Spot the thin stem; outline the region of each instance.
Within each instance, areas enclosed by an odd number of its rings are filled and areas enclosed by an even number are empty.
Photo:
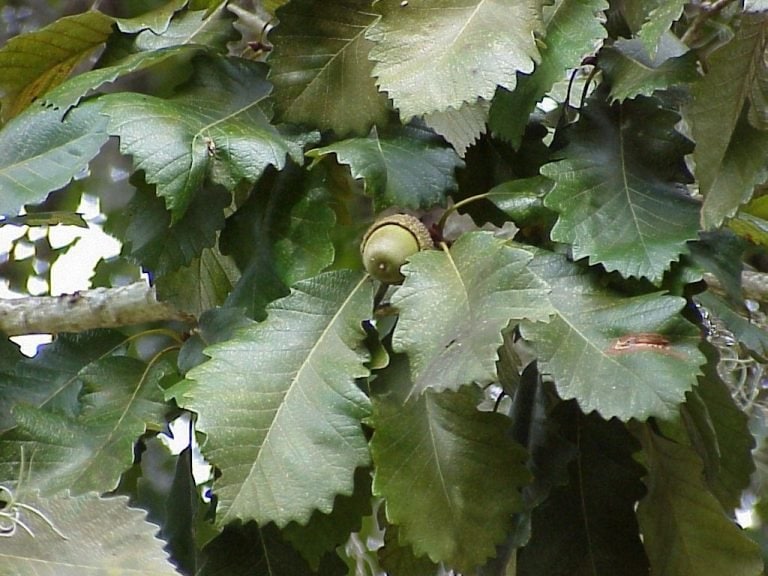
[[[457,202],[445,210],[440,219],[437,225],[438,229],[442,232],[449,216],[454,212],[460,208],[473,202],[487,198],[490,194],[484,193],[465,198]]]

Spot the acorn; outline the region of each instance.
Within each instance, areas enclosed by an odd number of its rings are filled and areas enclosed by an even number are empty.
[[[392,284],[399,284],[405,279],[400,270],[401,266],[414,254],[422,250],[433,248],[434,244],[427,228],[418,218],[407,214],[395,214],[378,219],[367,231],[361,243],[361,252],[364,266],[370,275],[383,283]]]

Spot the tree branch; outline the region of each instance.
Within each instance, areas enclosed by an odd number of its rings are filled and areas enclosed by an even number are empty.
[[[28,334],[45,333],[79,332],[91,329],[117,327],[156,321],[169,321],[174,320],[193,322],[194,317],[178,310],[169,304],[157,301],[154,288],[142,282],[138,282],[123,287],[111,288],[98,288],[60,296],[27,297],[9,300],[0,300],[0,331],[9,336]]]
[[[760,302],[768,302],[768,273],[752,271],[747,270],[742,272],[741,278],[742,290],[742,295],[746,298]],[[725,291],[719,280],[713,274],[705,273],[704,280],[709,287],[719,292]]]
[[[27,297],[0,301],[0,331],[9,336],[43,333],[81,332],[90,329],[118,327],[157,321],[178,321],[194,323],[195,317],[179,310],[167,303],[157,301],[154,288],[142,282],[138,282],[123,287],[111,288],[98,288],[60,296]],[[768,302],[768,273],[744,271],[742,275],[742,290],[745,297],[761,302]],[[715,290],[722,290],[719,280],[707,273],[704,280]]]

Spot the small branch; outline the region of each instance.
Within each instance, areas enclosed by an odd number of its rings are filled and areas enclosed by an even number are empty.
[[[111,288],[99,288],[58,296],[29,297],[6,300],[0,300],[0,331],[9,336],[42,333],[81,332],[89,329],[117,327],[156,321],[194,321],[193,317],[176,309],[167,303],[159,302],[156,298],[154,289],[141,281],[123,287]]]
[[[707,20],[721,12],[724,8],[736,0],[717,0],[709,4],[701,4],[701,11],[694,19],[691,25],[686,31],[681,39],[684,44],[690,47],[696,42],[701,31]]]
[[[742,271],[741,281],[742,285],[742,293],[744,297],[762,303],[768,302],[768,273],[752,271]],[[724,288],[720,282],[714,275],[707,273],[703,275],[705,282],[710,288],[719,292],[723,292]]]

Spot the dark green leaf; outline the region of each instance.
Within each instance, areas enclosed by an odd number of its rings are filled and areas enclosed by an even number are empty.
[[[648,565],[639,536],[634,510],[637,501],[644,493],[641,477],[644,470],[632,457],[637,448],[637,443],[620,423],[614,420],[604,421],[594,415],[586,417],[574,410],[569,410],[575,421],[568,426],[571,440],[578,448],[578,457],[569,467],[570,477],[568,485],[555,487],[546,501],[534,510],[532,518],[533,528],[531,541],[519,552],[517,571],[518,576],[591,576],[599,574],[620,574],[624,576],[641,576],[649,574]]]
[[[479,97],[490,101],[498,84],[510,90],[516,86],[516,72],[531,73],[539,56],[533,35],[540,27],[534,2],[509,0],[491,3],[480,1],[438,0],[425,4],[414,2],[403,4],[398,0],[380,0],[373,9],[382,16],[366,34],[375,44],[369,56],[376,63],[373,73],[381,90],[386,91],[403,119],[437,111],[445,111],[450,107],[458,109],[466,102],[475,102]]]
[[[194,367],[209,359],[204,353],[204,349],[213,344],[231,339],[237,331],[249,325],[250,321],[239,308],[229,308],[223,307],[208,310],[201,314],[196,331],[184,343],[179,353],[178,364],[180,372],[184,374]],[[185,380],[166,391],[166,398],[175,398],[177,389],[186,388],[189,382]]]
[[[354,381],[367,375],[367,353],[360,348],[365,337],[361,322],[370,316],[373,296],[370,281],[353,272],[332,272],[297,283],[290,295],[269,305],[267,320],[240,330],[233,339],[211,346],[206,352],[212,359],[187,373],[192,383],[178,402],[198,414],[198,429],[208,435],[203,450],[207,458],[223,471],[214,488],[218,499],[217,523],[222,526],[236,519],[273,521],[282,527],[292,521],[306,523],[314,510],[330,513],[335,495],[352,493],[354,468],[368,464],[368,452],[360,421],[369,411],[369,402]]]
[[[231,198],[229,194],[216,187],[206,187],[198,191],[184,215],[177,221],[172,224],[171,214],[165,207],[163,201],[155,196],[153,191],[140,182],[128,209],[130,218],[124,239],[124,254],[129,254],[131,258],[156,277],[161,277],[190,265],[195,259],[199,260],[205,249],[215,245],[217,232],[224,226],[224,209],[229,205]]]
[[[271,524],[261,528],[252,522],[245,525],[235,524],[225,528],[223,532],[203,549],[203,559],[195,576],[252,576],[256,574],[274,576],[312,576],[316,574],[293,548],[283,540],[278,530]]]
[[[442,573],[438,564],[433,563],[426,555],[415,557],[413,550],[409,545],[400,545],[399,540],[399,528],[395,525],[387,525],[384,539],[384,545],[376,552],[380,563],[387,573],[398,576],[435,576]]]
[[[182,45],[159,49],[154,51],[132,54],[110,66],[93,70],[77,75],[45,94],[43,102],[58,109],[60,116],[64,116],[72,106],[76,106],[84,96],[100,87],[104,84],[112,82],[130,73],[146,69],[159,64],[186,56],[190,56],[201,51],[202,47],[195,45]]]
[[[690,257],[692,261],[702,272],[714,275],[719,282],[728,300],[739,306],[743,305],[742,284],[743,260],[747,244],[728,229],[711,232],[703,232],[698,241],[690,244]]]
[[[704,358],[697,348],[700,337],[698,329],[679,315],[686,301],[682,298],[653,294],[630,297],[604,288],[597,277],[561,256],[541,252],[529,265],[529,270],[551,286],[550,299],[556,310],[556,317],[547,324],[522,323],[521,330],[523,337],[530,341],[539,358],[542,372],[553,375],[559,395],[564,399],[576,399],[584,412],[596,410],[605,418],[617,417],[625,421],[634,418],[641,420],[654,416],[667,419],[675,417],[687,391],[693,387]]]
[[[287,286],[319,273],[334,261],[334,248],[330,236],[335,224],[335,217],[331,206],[332,183],[323,169],[316,169],[308,173],[292,163],[279,173],[271,171],[261,179],[248,200],[228,221],[222,236],[222,249],[233,256],[243,272],[243,276],[228,300],[229,305],[244,306],[252,318],[263,319],[265,305],[287,293]]]
[[[231,258],[223,255],[215,248],[206,248],[199,257],[195,258],[189,265],[157,279],[156,284],[157,296],[159,300],[171,302],[178,310],[187,312],[198,318],[205,311],[224,304],[228,296],[240,277],[240,273]]]
[[[456,189],[455,170],[464,164],[454,151],[431,140],[409,136],[405,133],[394,137],[382,137],[374,130],[369,137],[344,140],[325,147],[309,151],[307,155],[314,158],[320,158],[334,153],[339,163],[349,165],[353,178],[363,179],[366,193],[374,198],[374,209],[377,213],[391,206],[416,210],[444,204],[446,194]]]
[[[678,117],[675,113],[659,108],[651,99],[640,99],[609,107],[595,101],[582,112],[582,116],[570,135],[570,144],[562,153],[562,160],[544,166],[540,172],[557,183],[545,200],[545,205],[561,214],[551,234],[553,240],[572,244],[574,259],[589,257],[590,264],[601,263],[609,271],[618,271],[624,276],[642,276],[658,282],[670,264],[687,251],[686,242],[698,237],[699,206],[680,185],[688,179],[682,155],[691,151],[690,142],[673,129]]]
[[[552,88],[555,83],[563,79],[567,71],[580,65],[585,53],[591,53],[607,34],[605,28],[601,25],[599,15],[609,7],[605,0],[563,0],[557,4],[546,23],[545,47],[541,51],[541,61],[531,75],[519,75],[516,87],[513,92],[502,89],[497,90],[491,107],[489,121],[493,133],[510,142],[514,147],[519,147],[530,115],[536,105]]]
[[[740,206],[751,199],[756,186],[766,181],[768,174],[764,160],[768,153],[768,132],[758,130],[751,125],[743,115],[734,128],[731,141],[724,153],[717,173],[708,182],[705,190],[701,179],[702,189],[706,194],[702,209],[702,225],[708,229],[720,227],[726,218],[735,215]]]
[[[648,474],[645,481],[648,488],[648,495],[640,501],[637,513],[645,547],[653,573],[687,576],[757,576],[763,573],[763,563],[756,545],[747,536],[725,513],[721,505],[705,484],[702,461],[692,448],[675,443],[652,432],[647,425],[639,428],[637,434],[643,446]]]
[[[351,533],[360,530],[363,517],[371,514],[371,471],[366,468],[359,468],[355,474],[355,490],[351,496],[337,496],[331,514],[325,514],[315,511],[306,525],[302,525],[292,522],[282,530],[283,536],[298,550],[313,569],[317,570],[323,557],[347,541]]]
[[[530,455],[528,467],[533,476],[532,483],[524,488],[523,494],[527,509],[533,509],[546,499],[555,486],[568,484],[569,479],[568,467],[577,455],[576,442],[568,439],[562,431],[562,422],[553,416],[558,408],[564,407],[555,394],[552,386],[543,384],[535,364],[531,363],[523,372],[511,402],[509,413],[512,423],[511,434],[514,440],[527,449]]]
[[[738,150],[743,159],[748,158],[750,149],[743,146],[735,135],[744,105],[752,86],[757,63],[762,60],[765,46],[765,15],[744,15],[733,39],[713,53],[707,60],[707,73],[692,88],[692,101],[687,118],[696,146],[694,153],[696,168],[695,172],[701,192],[707,198],[706,202],[712,202],[708,197],[724,170],[727,174],[736,168],[727,166],[730,146]],[[727,208],[709,210],[704,219],[707,227],[716,227],[742,202],[747,191],[742,188],[728,193],[729,188],[725,188],[715,192],[715,197],[727,195]],[[754,167],[745,179],[753,182],[755,173]]]
[[[388,396],[379,395],[374,404],[374,414],[371,420],[375,430],[371,445],[375,466],[374,493],[385,498],[388,521],[399,526],[400,542],[411,544],[417,557],[426,554],[435,562],[442,562],[455,569],[469,572],[495,554],[495,545],[504,540],[512,513],[521,509],[519,489],[530,480],[524,464],[525,452],[507,436],[509,420],[496,413],[476,410],[478,398],[473,389],[465,388],[458,392],[447,391],[439,394],[431,391],[402,404],[401,393]],[[394,386],[401,388],[403,383],[395,381]],[[375,385],[383,387],[384,383],[377,380]]]
[[[65,186],[74,178],[82,173],[107,140],[106,123],[100,102],[87,102],[74,110],[62,120],[60,112],[38,105],[34,105],[5,125],[0,133],[0,214],[15,216],[25,204],[42,202],[49,193]]]
[[[705,476],[710,489],[726,510],[736,509],[741,503],[742,492],[749,486],[751,474],[756,470],[751,451],[755,448],[755,440],[749,428],[747,415],[735,404],[730,391],[717,372],[718,353],[709,343],[704,349],[708,357],[708,362],[696,388],[687,394],[687,401],[684,407],[684,420],[693,444],[703,459]]]
[[[365,32],[376,19],[376,15],[371,12],[369,0],[327,0],[319,4],[313,0],[294,0],[278,9],[279,24],[269,36],[274,48],[270,58],[271,69],[269,78],[275,85],[274,99],[280,118],[295,123],[302,123],[323,129],[333,129],[340,137],[349,133],[364,134],[373,125],[386,123],[389,109],[386,97],[378,91],[371,75],[373,63],[368,60],[368,53],[373,43],[365,37]]]
[[[532,256],[529,252],[509,245],[489,232],[475,232],[462,235],[450,249],[423,251],[414,255],[402,269],[406,280],[392,297],[392,304],[399,312],[399,320],[392,339],[393,350],[408,353],[415,394],[420,394],[428,388],[436,390],[455,390],[466,384],[476,383],[482,385],[496,380],[497,351],[502,344],[502,332],[511,322],[525,318],[535,321],[547,321],[553,310],[547,298],[548,286],[525,268]]]
[[[553,187],[553,181],[537,175],[536,177],[507,181],[493,188],[485,196],[492,202],[520,227],[532,225],[554,223],[555,213],[544,206],[544,198]]]
[[[650,58],[641,40],[619,40],[610,47],[606,47],[600,52],[599,65],[607,75],[611,85],[610,99],[621,101],[641,95],[650,96],[657,90],[666,89],[680,84],[693,82],[699,77],[698,68],[698,60],[695,53],[690,51],[674,57],[663,58],[660,51],[655,58]]]

